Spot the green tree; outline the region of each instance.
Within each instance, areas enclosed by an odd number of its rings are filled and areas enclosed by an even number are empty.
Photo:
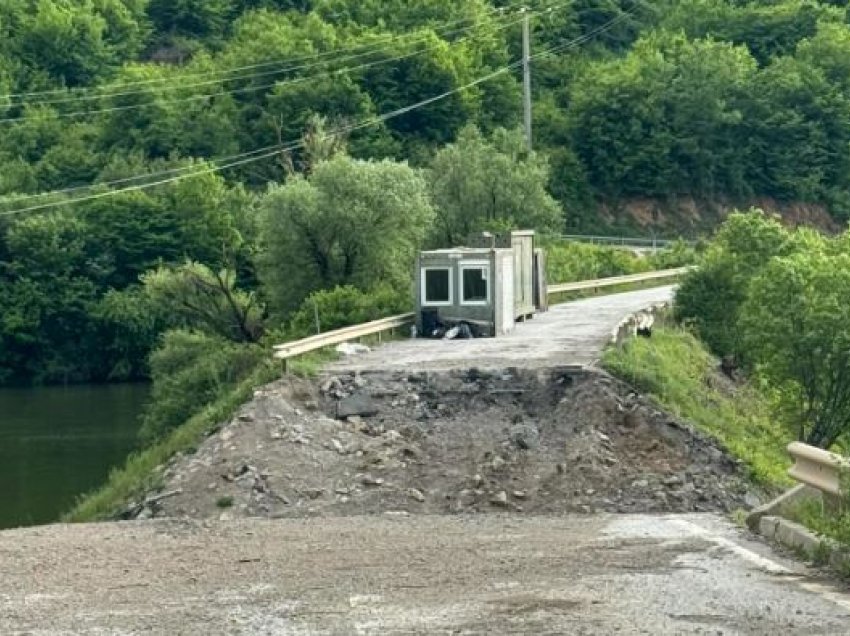
[[[27,12],[20,19],[20,31],[15,41],[21,59],[25,65],[35,70],[43,70],[53,79],[67,86],[76,86],[89,83],[103,74],[114,59],[114,53],[107,40],[107,20],[94,7],[92,0],[73,2],[69,0],[37,0],[31,13]]]
[[[756,363],[757,368],[779,391],[784,407],[795,414],[799,438],[811,444],[828,448],[850,429],[850,303],[850,257],[846,254],[832,255],[816,252],[810,252],[774,259],[752,283],[747,300],[741,308],[740,321],[748,354]]]
[[[687,322],[693,326],[702,340],[717,354],[723,356],[740,356],[744,351],[738,320],[741,306],[746,300],[750,283],[774,257],[792,253],[796,248],[792,235],[776,221],[759,210],[753,210],[745,214],[737,213],[730,215],[721,227],[696,269],[685,277],[676,293],[675,314],[678,320]]]
[[[346,284],[367,290],[378,280],[398,289],[406,289],[410,284],[415,253],[421,246],[433,217],[424,177],[417,171],[404,164],[387,161],[369,162],[338,156],[316,166],[309,177],[293,176],[282,186],[272,186],[261,203],[259,217],[262,251],[259,255],[259,271],[265,292],[275,310],[285,313],[294,309],[313,291]]]
[[[205,406],[213,402],[251,374],[260,362],[268,357],[268,352],[260,346],[242,344],[204,333],[181,330],[170,330],[163,336],[161,344],[151,355],[150,362],[153,384],[151,400],[144,414],[140,436],[143,442],[151,443],[185,422]]]
[[[544,232],[555,232],[562,228],[562,213],[557,203],[546,191],[549,174],[548,165],[544,156],[527,152],[521,131],[497,130],[489,140],[472,126],[462,131],[457,141],[440,150],[429,165],[428,174],[437,217],[432,233],[432,243],[450,246],[460,244],[473,233],[484,229],[515,228],[535,229]]]
[[[221,36],[226,28],[230,10],[230,0],[149,0],[147,10],[149,18],[159,33],[187,36],[201,39],[209,37]]]
[[[177,268],[161,267],[144,275],[142,279],[145,293],[162,313],[170,313],[170,321],[192,329],[203,331],[215,336],[237,342],[258,342],[264,333],[263,308],[259,303],[255,293],[242,291],[236,287],[236,277],[234,271],[222,270],[217,272],[199,263],[189,262]]]
[[[743,178],[746,169],[747,149],[741,147],[741,127],[744,103],[757,65],[744,48],[711,41],[690,41],[682,36],[661,33],[641,39],[626,57],[589,65],[573,86],[570,113],[574,149],[586,168],[588,179],[599,191],[609,196],[732,193],[744,193],[748,187]]]
[[[100,361],[94,342],[94,333],[88,317],[96,300],[96,287],[91,278],[86,252],[86,224],[68,214],[56,213],[27,218],[8,227],[5,239],[8,260],[0,265],[0,296],[3,300],[3,309],[0,313],[0,375],[46,382],[63,382],[87,380],[96,374]]]
[[[785,0],[766,2],[730,2],[726,0],[687,0],[683,2],[671,3],[671,8],[664,12],[663,25],[672,30],[682,29],[692,38],[712,37],[716,39],[746,46],[761,65],[767,65],[773,57],[793,54],[798,42],[815,34],[820,20],[829,20],[841,21],[841,12],[828,8],[822,3],[803,0]]]
[[[101,298],[91,312],[90,318],[93,322],[98,335],[99,349],[103,361],[99,370],[99,377],[109,381],[137,380],[148,377],[147,357],[155,348],[161,335],[169,325],[176,321],[170,307],[163,307],[157,303],[137,285],[118,291],[112,288]]]

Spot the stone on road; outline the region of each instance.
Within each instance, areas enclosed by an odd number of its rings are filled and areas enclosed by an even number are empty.
[[[4,634],[358,634],[744,634],[850,634],[850,600],[831,584],[800,575],[804,567],[772,556],[767,548],[744,538],[740,531],[715,515],[518,517],[502,516],[446,517],[400,516],[235,521],[230,523],[158,521],[23,529],[0,533],[0,631]]]
[[[595,363],[617,327],[628,315],[639,312],[659,303],[671,301],[675,287],[662,287],[602,296],[553,306],[548,312],[536,315],[533,320],[517,324],[514,331],[504,336],[469,340],[446,340],[414,339],[392,342],[363,355],[350,357],[328,366],[328,371],[389,371],[403,369],[434,371],[474,367],[482,369],[493,368],[537,368],[570,365],[589,365]]]

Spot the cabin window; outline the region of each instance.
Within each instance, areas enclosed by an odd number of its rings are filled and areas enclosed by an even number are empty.
[[[461,285],[462,289],[461,296],[463,304],[487,304],[489,301],[489,266],[486,264],[475,264],[473,265],[463,265],[461,271]]]
[[[423,279],[423,296],[425,305],[448,305],[452,303],[452,295],[451,272],[450,268],[425,268]]]

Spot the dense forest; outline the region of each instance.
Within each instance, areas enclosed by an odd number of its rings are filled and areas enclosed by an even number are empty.
[[[688,199],[746,204],[758,198],[815,206],[841,226],[850,216],[850,33],[846,2],[805,0],[538,0],[533,2],[461,0],[7,0],[0,5],[0,383],[124,380],[148,376],[150,351],[164,343],[149,364],[173,372],[174,359],[194,359],[190,351],[228,352],[218,342],[251,345],[308,331],[316,306],[327,328],[409,306],[410,257],[421,246],[454,244],[475,230],[527,226],[549,234],[613,229],[602,211],[629,201]],[[534,152],[528,150],[521,132],[521,7],[528,4],[532,35]]]

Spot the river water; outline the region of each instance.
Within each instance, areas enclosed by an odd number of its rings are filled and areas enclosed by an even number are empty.
[[[141,384],[0,389],[0,529],[55,521],[72,506],[78,497],[103,483],[112,467],[122,465],[128,454],[135,448],[141,410],[149,392],[149,386]]]

